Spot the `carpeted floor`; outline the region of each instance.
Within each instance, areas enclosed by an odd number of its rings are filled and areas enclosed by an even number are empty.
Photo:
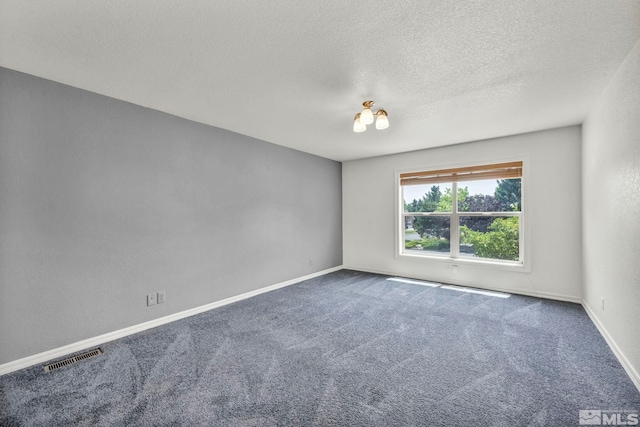
[[[640,395],[580,305],[513,295],[505,298],[392,281],[385,276],[342,270],[102,345],[105,354],[46,374],[40,365],[0,377],[0,426],[65,426],[69,425],[134,426],[487,426],[578,426],[579,409],[640,411]]]

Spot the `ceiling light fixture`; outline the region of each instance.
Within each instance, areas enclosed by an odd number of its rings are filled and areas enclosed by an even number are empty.
[[[372,112],[371,107],[376,103],[373,101],[366,101],[362,103],[364,107],[363,111],[355,115],[353,129],[357,133],[366,131],[366,125],[372,124],[374,121],[374,116],[377,117],[376,122],[376,129],[380,130],[389,128],[388,113],[382,109],[377,110],[376,113]]]

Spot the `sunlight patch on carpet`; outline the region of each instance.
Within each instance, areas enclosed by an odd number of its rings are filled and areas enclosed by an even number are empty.
[[[502,298],[510,298],[511,294],[474,289],[461,287],[457,286],[447,285],[442,285],[441,288],[443,289],[452,290],[460,292],[464,292],[468,293],[479,294],[487,296]]]
[[[440,285],[439,283],[422,281],[419,281],[407,279],[396,277],[392,277],[394,278],[389,278],[386,280],[391,281],[405,283],[431,287],[439,287]]]

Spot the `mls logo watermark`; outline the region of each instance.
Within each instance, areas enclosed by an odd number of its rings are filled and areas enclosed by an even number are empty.
[[[579,425],[624,425],[631,426],[638,425],[639,422],[638,411],[634,410],[579,410]]]

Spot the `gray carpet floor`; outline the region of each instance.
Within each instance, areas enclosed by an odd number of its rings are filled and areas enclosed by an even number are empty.
[[[5,426],[215,426],[577,426],[579,409],[640,410],[640,394],[580,305],[514,295],[504,298],[392,281],[385,276],[342,270],[102,345],[105,354],[45,374],[39,365],[0,377],[0,425]]]

